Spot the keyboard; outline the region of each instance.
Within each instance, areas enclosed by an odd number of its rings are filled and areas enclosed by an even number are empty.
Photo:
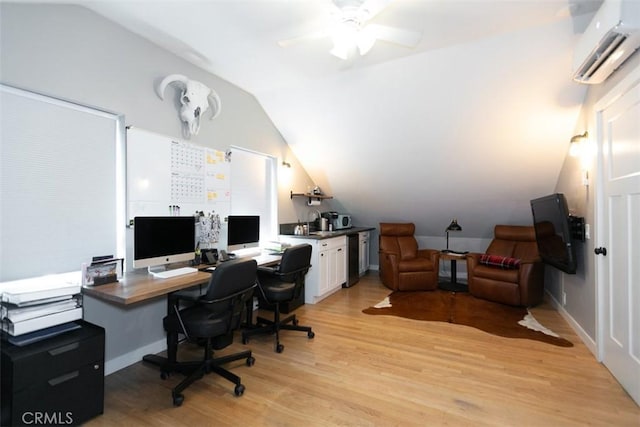
[[[153,272],[152,275],[158,278],[171,278],[184,275],[198,272],[197,268],[189,267],[180,268],[169,270],[158,272]]]

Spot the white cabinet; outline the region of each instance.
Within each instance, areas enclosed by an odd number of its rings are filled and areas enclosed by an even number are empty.
[[[335,251],[326,250],[319,252],[318,257],[319,274],[318,291],[312,296],[320,296],[326,294],[330,290],[337,280],[334,266],[336,261]]]
[[[359,234],[359,275],[362,276],[367,273],[370,267],[369,248],[370,231],[362,231],[357,234]]]
[[[342,236],[325,239],[311,239],[283,236],[279,237],[281,241],[293,245],[304,243],[312,245],[311,267],[306,277],[305,284],[305,303],[312,304],[316,303],[340,289],[347,279],[347,243],[346,236]]]

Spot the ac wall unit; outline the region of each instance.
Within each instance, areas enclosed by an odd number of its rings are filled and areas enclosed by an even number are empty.
[[[576,82],[588,84],[598,84],[602,82],[626,60],[640,45],[640,0],[605,0],[577,44],[574,55],[573,78]]]

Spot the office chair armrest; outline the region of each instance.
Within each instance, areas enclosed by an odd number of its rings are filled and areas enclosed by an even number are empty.
[[[180,308],[185,308],[181,306],[181,302],[187,302],[193,304],[198,302],[200,297],[202,296],[203,290],[202,286],[198,286],[197,290],[195,288],[177,291],[172,293],[168,295],[169,301],[169,305],[173,307]]]
[[[234,298],[245,293],[250,289],[254,289],[257,285],[257,281],[249,288],[247,288],[230,295],[228,295],[222,298],[213,299],[209,300],[205,298],[206,294],[196,300],[200,303],[205,304],[214,304],[226,301]]]
[[[275,271],[275,275],[285,276],[294,275],[300,273],[305,273],[311,268],[310,264],[297,269],[288,271],[287,272]]]
[[[186,301],[193,302],[197,302],[202,295],[202,289],[178,291],[171,294],[171,298],[175,299],[177,301],[181,300]]]
[[[258,272],[268,273],[272,274],[278,271],[279,266],[274,266],[272,267],[258,267]]]

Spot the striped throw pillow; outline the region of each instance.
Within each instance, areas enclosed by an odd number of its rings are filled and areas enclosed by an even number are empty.
[[[480,258],[480,263],[483,264],[504,269],[515,269],[519,268],[520,263],[520,259],[495,255],[483,254]]]

